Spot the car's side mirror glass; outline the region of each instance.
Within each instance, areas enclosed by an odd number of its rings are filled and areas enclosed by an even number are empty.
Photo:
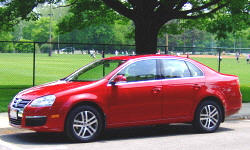
[[[127,82],[127,80],[125,76],[123,75],[117,75],[113,80],[111,83],[113,85],[114,85],[119,82]]]

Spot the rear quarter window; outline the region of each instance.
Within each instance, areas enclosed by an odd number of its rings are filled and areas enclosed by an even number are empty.
[[[199,76],[203,76],[203,72],[197,67],[193,64],[189,62],[186,62],[187,65],[190,71],[192,76],[195,77]]]

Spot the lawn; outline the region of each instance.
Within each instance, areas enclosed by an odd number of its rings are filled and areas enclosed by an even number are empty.
[[[0,112],[7,111],[7,105],[15,94],[21,90],[28,87],[32,86],[32,73],[33,75],[32,67],[33,58],[32,60],[32,54],[0,54]],[[96,60],[88,55],[73,55],[69,54],[53,55],[51,58],[44,54],[36,54],[36,85],[51,81],[57,80],[66,76],[82,66],[90,62]],[[238,75],[240,79],[241,89],[243,96],[243,100],[246,102],[250,102],[250,82],[249,78],[250,74],[250,64],[246,64],[245,60],[242,59],[238,64],[235,59],[231,58],[223,58],[221,68],[221,72],[231,74]],[[216,70],[217,70],[218,66],[217,65],[218,63],[216,58],[192,58],[199,61]],[[97,59],[102,58],[98,54]]]

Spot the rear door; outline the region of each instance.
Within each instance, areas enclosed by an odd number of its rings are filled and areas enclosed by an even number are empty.
[[[161,62],[161,72],[163,80],[162,79],[163,89],[163,118],[178,118],[190,116],[192,111],[195,100],[198,93],[204,84],[205,79],[202,72],[196,67],[192,64],[188,62],[182,61],[184,60],[168,59],[162,59]]]

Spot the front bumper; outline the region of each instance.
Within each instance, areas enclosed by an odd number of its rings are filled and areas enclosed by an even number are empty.
[[[58,113],[57,108],[53,107],[46,107],[36,108],[28,106],[23,109],[24,110],[21,109],[9,107],[9,122],[11,126],[19,128],[24,128],[36,131],[43,132],[60,132],[64,131],[64,120],[65,116],[63,112]],[[13,110],[17,112],[17,117],[13,117],[13,113],[12,116],[11,118],[10,112],[13,111]]]
[[[45,125],[47,120],[47,116],[26,116],[25,125],[25,126],[29,127],[44,126]]]
[[[25,120],[25,125],[23,126],[27,127],[31,127],[44,126],[46,124],[47,118],[46,116],[27,116]],[[9,121],[11,125],[16,126],[21,126],[22,124],[23,117],[22,119],[22,117],[19,117],[15,118],[9,118]]]

